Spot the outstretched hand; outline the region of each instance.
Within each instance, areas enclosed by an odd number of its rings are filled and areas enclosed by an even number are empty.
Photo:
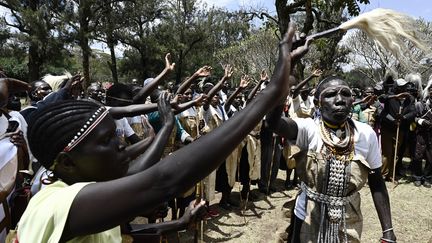
[[[169,71],[173,71],[175,67],[175,63],[171,63],[171,54],[169,53],[167,53],[165,57],[165,69],[167,69]]]
[[[187,224],[192,225],[203,218],[206,212],[205,202],[204,200],[198,201],[198,199],[197,199],[193,201],[192,201],[186,209],[184,214],[180,220]]]
[[[260,76],[260,80],[263,81],[270,79],[269,78],[269,77],[265,69],[264,68],[261,72]]]
[[[319,69],[317,69],[313,71],[312,74],[314,77],[320,77],[322,75],[323,71]]]
[[[227,79],[231,78],[233,73],[233,67],[230,65],[225,65],[224,68],[224,77]]]
[[[208,98],[206,94],[200,94],[195,100],[195,106],[202,106],[206,101],[207,103],[207,98]]]
[[[195,74],[199,77],[206,77],[210,75],[212,70],[212,67],[210,66],[204,66],[202,67],[195,72]]]
[[[166,92],[162,92],[158,100],[158,109],[160,116],[160,117],[162,124],[167,124],[171,125],[174,124],[174,115],[171,108],[170,99],[171,98],[169,94]]]
[[[243,75],[241,78],[239,86],[241,88],[245,88],[249,85],[251,78],[247,75]]]
[[[279,43],[281,54],[285,55],[289,55],[291,58],[291,67],[295,66],[293,64],[306,54],[308,52],[310,43],[313,41],[313,38],[305,38],[307,37],[303,34],[299,34],[296,30],[296,25],[290,22],[289,25],[287,32],[284,36],[281,42]]]

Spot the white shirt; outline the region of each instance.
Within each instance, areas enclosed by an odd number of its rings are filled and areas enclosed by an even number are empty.
[[[117,136],[126,138],[129,137],[135,133],[129,124],[127,119],[126,118],[123,118],[115,120],[116,128],[116,134]]]
[[[363,157],[367,162],[371,170],[372,169],[376,169],[382,166],[381,152],[376,135],[373,129],[367,124],[356,121],[353,121],[355,125],[354,138],[354,157],[359,156]],[[298,127],[298,131],[296,143],[302,150],[311,150],[319,152],[324,145],[323,141],[322,141],[319,129],[319,119],[314,120],[310,118],[298,118],[294,119]],[[304,220],[306,216],[306,195],[303,191],[297,199],[294,212],[297,217]]]

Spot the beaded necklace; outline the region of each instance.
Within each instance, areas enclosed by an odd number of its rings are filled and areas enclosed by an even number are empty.
[[[345,210],[347,188],[347,184],[350,179],[350,163],[354,154],[354,127],[347,122],[338,127],[334,127],[330,128],[323,120],[320,124],[320,134],[324,145],[321,150],[321,152],[326,160],[326,172],[327,178],[323,188],[323,194],[333,199],[331,201],[321,201],[321,222],[317,242],[324,243],[337,243],[341,242],[339,235],[339,229],[342,225],[344,232],[344,242],[348,242],[346,233]]]

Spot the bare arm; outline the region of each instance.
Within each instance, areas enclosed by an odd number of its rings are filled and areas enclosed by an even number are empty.
[[[166,76],[174,70],[175,64],[176,63],[171,63],[170,58],[171,56],[169,52],[165,57],[165,63],[166,65],[163,71],[148,84],[141,89],[133,98],[133,102],[136,103],[145,100],[148,95],[155,89],[156,89],[159,83],[164,80]]]
[[[391,216],[390,203],[387,189],[384,181],[381,175],[381,167],[370,172],[368,177],[369,185],[374,203],[375,207],[376,208],[381,225],[383,233],[383,238],[393,240],[397,240],[393,230],[388,230],[393,228],[392,223]]]
[[[322,72],[321,70],[314,70],[312,74],[308,77],[296,85],[293,91],[292,96],[294,98],[298,96],[300,92],[301,89],[313,78],[321,76]]]
[[[164,91],[159,99],[158,103],[160,118],[163,125],[159,132],[157,134],[153,142],[144,154],[134,164],[130,165],[128,172],[128,176],[145,170],[149,168],[159,161],[172,130],[174,126],[174,116],[169,102],[169,98],[168,94]]]
[[[207,93],[208,99],[207,103],[210,102],[213,96],[222,89],[223,84],[230,79],[233,73],[233,70],[231,66],[227,65],[225,68],[225,73],[224,75],[218,83]]]
[[[148,212],[161,202],[166,201],[185,191],[216,169],[232,151],[244,138],[262,119],[269,109],[272,109],[286,98],[289,89],[288,78],[291,68],[291,59],[307,51],[307,44],[290,52],[295,28],[291,25],[280,46],[279,58],[271,81],[267,88],[244,109],[210,133],[200,138],[200,140],[178,150],[148,169],[136,174],[115,180],[90,184],[85,186],[74,199],[68,217],[68,222],[63,232],[63,239],[67,240],[76,236],[98,232],[111,228],[140,213]],[[110,206],[102,207],[99,205],[106,205],[108,201]]]
[[[182,83],[178,89],[176,94],[183,94],[190,86],[192,82],[201,77],[206,77],[210,75],[211,73],[212,68],[209,66],[204,66],[195,72],[192,76]]]
[[[132,105],[120,107],[110,107],[109,112],[114,119],[119,119],[125,117],[132,117],[148,113],[153,112],[158,110],[158,107],[156,103],[151,103],[153,104],[142,104]]]
[[[183,216],[179,219],[160,223],[148,224],[137,225],[132,227],[131,233],[137,232],[144,233],[156,233],[161,234],[169,232],[177,231],[182,229],[186,229],[189,224],[194,222],[198,217],[199,219],[201,214],[205,211],[205,201],[198,202],[198,200],[195,200],[190,203]]]
[[[249,94],[246,101],[247,105],[255,96],[255,95],[261,86],[261,84],[267,80],[268,80],[268,75],[266,71],[264,70],[262,70],[260,80],[254,88]]]
[[[249,77],[246,75],[244,75],[241,79],[239,86],[237,88],[234,93],[230,95],[227,99],[227,100],[224,105],[225,110],[228,111],[234,100],[238,95],[240,93],[248,86],[250,81],[249,82]]]

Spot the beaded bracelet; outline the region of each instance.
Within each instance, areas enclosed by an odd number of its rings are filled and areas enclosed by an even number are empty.
[[[396,243],[396,241],[394,240],[388,239],[381,237],[380,240],[381,243]]]
[[[393,231],[393,227],[387,229],[381,232],[383,233],[383,234],[387,232]]]

